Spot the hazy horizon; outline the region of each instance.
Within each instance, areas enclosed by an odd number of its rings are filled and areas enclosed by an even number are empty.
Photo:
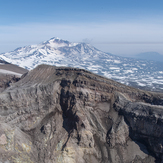
[[[120,0],[114,1],[106,0],[100,1],[94,0],[93,2],[84,0],[74,1],[76,0],[68,1],[64,0],[55,2],[51,0],[46,1],[42,0],[38,1],[24,1],[15,0],[17,1],[7,0],[0,3],[0,53],[12,51],[19,47],[35,44],[48,40],[52,37],[56,37],[73,42],[84,42],[89,43],[99,49],[99,50],[117,55],[128,56],[140,53],[154,51],[163,54],[163,19],[162,21],[163,13],[162,7],[163,1],[160,0],[156,1],[139,0],[135,1],[126,0],[122,1]]]

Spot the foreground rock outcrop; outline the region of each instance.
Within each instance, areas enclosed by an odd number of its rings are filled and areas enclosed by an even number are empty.
[[[148,92],[132,88],[94,74],[84,70],[72,68],[61,68],[45,65],[41,65],[22,77],[22,79],[15,83],[0,94],[0,162],[7,163],[98,163],[146,163],[163,162],[163,94]]]

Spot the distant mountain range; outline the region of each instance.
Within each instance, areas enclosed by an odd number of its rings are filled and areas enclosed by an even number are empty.
[[[157,52],[144,52],[146,53],[141,53],[133,56],[131,57],[138,59],[142,59],[154,61],[163,62],[163,55],[162,55]]]
[[[163,91],[163,67],[162,63],[151,61],[136,59],[121,57],[107,53],[103,52],[88,44],[84,43],[73,43],[57,38],[53,38],[37,45],[27,46],[15,49],[14,51],[0,54],[0,59],[2,59],[13,64],[19,65],[19,66],[30,70],[38,65],[43,64],[48,64],[58,66],[64,66],[81,68],[89,70],[100,75],[102,75],[120,82],[125,84],[131,86],[148,90],[157,91]]]

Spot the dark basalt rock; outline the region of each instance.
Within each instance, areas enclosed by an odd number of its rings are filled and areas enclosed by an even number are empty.
[[[141,163],[150,163],[163,162],[163,94],[139,90],[102,77],[81,69],[41,65],[36,68],[25,75],[17,82],[13,84],[0,94],[0,162],[19,163],[85,163]]]

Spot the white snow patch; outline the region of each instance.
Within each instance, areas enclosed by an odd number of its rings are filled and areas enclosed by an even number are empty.
[[[110,59],[105,60],[108,62],[109,62],[113,61]]]
[[[55,64],[55,66],[61,67],[59,66],[63,67],[67,67],[67,64]]]
[[[125,74],[130,73],[134,73],[134,71],[130,70],[124,70],[124,72]]]
[[[119,70],[121,68],[117,67],[109,67],[109,69],[114,70]]]
[[[78,45],[80,43],[73,43],[69,44],[69,47],[72,47]]]
[[[11,71],[0,69],[0,73],[5,74],[10,74],[21,77],[22,75],[22,74]]]
[[[139,82],[136,83],[140,86],[145,86],[147,85]]]
[[[136,68],[132,68],[132,70],[139,70]]]
[[[113,62],[118,64],[122,62],[119,60],[113,60],[115,61]]]

